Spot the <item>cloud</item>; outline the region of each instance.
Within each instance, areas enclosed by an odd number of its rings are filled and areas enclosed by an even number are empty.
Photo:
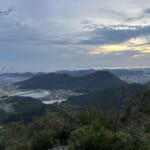
[[[1,2],[1,9],[6,9],[11,6],[15,6],[16,10],[9,15],[4,17],[1,16],[0,21],[0,44],[1,48],[0,53],[0,57],[1,63],[8,63],[13,64],[22,70],[25,68],[28,72],[28,67],[30,67],[31,72],[35,67],[37,71],[40,68],[46,70],[52,67],[54,68],[66,66],[75,66],[88,65],[93,66],[97,64],[107,65],[111,64],[116,65],[123,61],[121,65],[132,65],[132,59],[144,55],[142,64],[149,62],[149,47],[150,43],[149,38],[150,31],[149,8],[150,4],[148,0],[117,0],[113,1],[107,0],[65,0],[29,0],[31,1],[23,0],[14,0],[12,1],[5,1]],[[126,62],[127,58],[131,60]],[[133,64],[138,64],[138,61]],[[30,62],[27,65],[26,62]]]
[[[148,9],[144,9],[143,12],[143,13],[150,14],[150,8],[146,8]]]
[[[85,24],[89,24],[93,23],[89,20],[83,20],[79,23],[85,25]]]
[[[130,26],[118,25],[116,26],[105,26],[101,28],[96,28],[93,30],[88,32],[88,39],[80,41],[80,44],[95,45],[113,44],[117,44],[122,43],[129,40],[130,39],[139,37],[148,36],[150,33],[150,25],[146,26]]]
[[[128,22],[141,20],[145,18],[145,15],[143,14],[139,15],[141,16],[131,17],[127,18],[126,21]]]
[[[119,44],[115,44],[105,45],[99,46],[94,50],[89,51],[88,54],[93,55],[104,55],[113,54],[111,53],[116,54],[124,54],[122,53],[127,52],[133,55],[134,56],[136,56],[142,54],[142,55],[145,54],[149,54],[150,52],[150,44],[149,46],[147,38],[136,38],[134,39],[135,38],[131,39],[126,42]],[[137,53],[138,51],[138,55]]]
[[[10,18],[1,18],[0,23],[1,27],[0,32],[0,45],[12,45],[16,46],[17,45],[22,45],[23,47],[28,45],[29,46],[34,46],[35,48],[41,46],[60,45],[69,45],[75,43],[78,41],[78,37],[73,35],[53,35],[47,35],[30,26],[26,25],[28,24],[23,24],[17,21]]]

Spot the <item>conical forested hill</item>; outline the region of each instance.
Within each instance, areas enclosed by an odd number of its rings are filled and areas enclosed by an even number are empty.
[[[52,73],[46,74],[39,76],[34,77],[28,80],[22,82],[16,83],[17,86],[18,84],[20,88],[27,89],[97,89],[110,88],[114,88],[119,87],[125,84],[125,82],[124,82],[111,73],[106,71],[99,71],[92,74],[84,76],[78,77],[76,77],[70,76],[66,74],[62,74]]]

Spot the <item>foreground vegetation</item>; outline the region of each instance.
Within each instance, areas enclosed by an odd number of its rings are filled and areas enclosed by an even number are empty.
[[[55,112],[46,112],[44,116],[33,119],[33,121],[25,125],[23,122],[12,122],[4,126],[4,128],[0,129],[0,150],[47,150],[50,148],[56,147],[60,145],[65,145],[71,150],[150,150],[150,90],[146,90],[139,93],[135,99],[126,99],[124,102],[124,107],[120,107],[119,102],[117,108],[113,111],[111,115],[103,111],[100,106],[96,103],[83,110],[82,114],[78,117],[73,114],[73,112],[68,111],[66,107],[62,105],[59,106],[59,111]]]

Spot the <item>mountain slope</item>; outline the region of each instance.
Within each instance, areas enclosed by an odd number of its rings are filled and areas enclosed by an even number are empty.
[[[126,85],[115,89],[107,89],[97,90],[91,91],[86,94],[78,96],[72,96],[68,98],[67,102],[68,104],[74,106],[72,107],[79,108],[86,107],[93,104],[95,102],[99,103],[103,109],[111,111],[109,110],[111,110],[115,109],[116,105],[121,102],[121,104],[126,97],[126,99],[131,98],[135,98],[137,94],[138,91],[142,91],[147,88],[145,85],[137,84],[128,84]]]
[[[149,81],[144,84],[149,87],[150,87],[150,81]]]
[[[71,70],[73,71],[65,70],[58,71],[55,73],[62,74],[67,74],[71,76],[77,76],[75,77],[79,76],[77,77],[82,76],[84,76],[89,75],[98,71],[94,70],[95,69],[89,69],[87,70]]]
[[[17,86],[18,84],[20,88],[25,89],[97,89],[110,88],[114,88],[119,87],[125,84],[124,82],[111,73],[106,71],[99,71],[92,74],[84,76],[78,77],[73,77],[66,74],[61,74],[51,73],[39,76],[34,77],[28,80],[22,82],[16,83]]]

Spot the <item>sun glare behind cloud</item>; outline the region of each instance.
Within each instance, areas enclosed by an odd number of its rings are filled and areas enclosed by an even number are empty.
[[[139,37],[137,38],[133,38],[129,40],[126,42],[120,44],[116,44],[106,45],[99,46],[94,50],[89,51],[88,54],[93,55],[105,55],[115,53],[115,55],[120,55],[125,51],[133,51],[133,52],[135,51],[139,53],[138,55],[136,54],[132,56],[140,57],[138,56],[143,56],[143,54],[150,53],[150,45],[148,39],[148,37]]]

